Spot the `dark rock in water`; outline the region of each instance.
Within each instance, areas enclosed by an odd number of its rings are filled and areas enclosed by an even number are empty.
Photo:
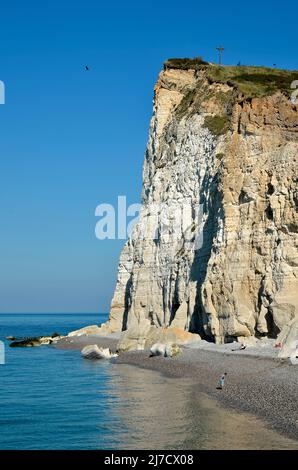
[[[13,342],[8,346],[13,347],[34,347],[44,345],[48,345],[52,343],[58,341],[56,340],[60,339],[64,337],[62,336],[55,332],[50,336],[45,336],[18,338],[11,336],[6,338],[12,340]]]
[[[12,341],[15,341],[17,338],[14,336],[8,336],[7,335],[6,340]]]
[[[26,338],[25,338],[14,341],[8,346],[13,347],[34,347],[43,345],[47,345],[52,343],[56,340],[61,338],[63,337],[55,333],[51,336],[30,337]]]
[[[37,341],[35,338],[27,338],[29,339],[24,339],[21,341],[13,341],[9,346],[12,348],[18,348],[36,346],[38,342],[39,345],[38,339]]]
[[[51,335],[52,338],[56,338],[61,336],[59,333],[55,332]]]
[[[9,346],[12,347],[30,347],[39,346],[43,343],[41,343],[39,338],[28,338],[26,339],[12,342]]]

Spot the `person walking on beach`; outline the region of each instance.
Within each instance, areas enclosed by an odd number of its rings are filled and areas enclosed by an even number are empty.
[[[223,389],[225,381],[225,377],[227,374],[226,372],[220,377],[219,382],[219,386],[217,388],[221,390]]]

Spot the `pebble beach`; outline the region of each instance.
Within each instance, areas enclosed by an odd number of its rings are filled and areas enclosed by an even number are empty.
[[[268,426],[292,439],[296,439],[298,448],[298,416],[297,401],[298,367],[290,363],[288,359],[281,359],[277,357],[277,351],[269,347],[250,347],[245,350],[237,350],[236,344],[216,345],[204,341],[190,345],[182,346],[180,355],[172,358],[158,357],[150,357],[150,350],[121,353],[114,361],[118,364],[126,364],[157,371],[171,378],[192,380],[198,390],[217,400],[222,406],[245,412],[251,413],[266,421]],[[78,337],[65,338],[57,343],[56,347],[67,349],[81,349],[88,344],[96,344],[100,347],[107,347],[115,352],[118,339],[117,336],[104,337],[83,335]],[[227,373],[224,390],[217,390],[219,377],[226,371]]]

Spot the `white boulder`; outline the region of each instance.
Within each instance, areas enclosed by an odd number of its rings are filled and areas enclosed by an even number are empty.
[[[277,339],[277,343],[280,343],[282,347],[277,357],[286,358],[290,358],[291,364],[298,364],[298,358],[297,360],[298,352],[297,353],[298,346],[298,319],[296,318],[289,322],[284,327],[280,333]]]
[[[81,352],[82,356],[87,359],[110,359],[119,355],[111,352],[109,348],[100,348],[96,345],[88,345],[83,348]]]
[[[162,343],[155,343],[150,349],[150,355],[153,356],[165,356],[166,350],[166,345]]]
[[[176,344],[172,343],[155,343],[150,349],[150,355],[153,356],[172,357],[176,355],[181,351],[180,347]]]

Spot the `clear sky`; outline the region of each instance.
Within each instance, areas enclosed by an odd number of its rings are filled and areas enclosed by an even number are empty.
[[[0,198],[1,232],[0,257],[0,312],[107,312],[115,285],[118,257],[123,241],[98,241],[94,235],[96,206],[103,202],[115,204],[119,195],[127,195],[129,203],[140,201],[142,166],[152,106],[153,86],[164,60],[170,57],[193,57],[199,55],[210,61],[216,61],[216,46],[225,45],[224,64],[255,64],[297,69],[297,4],[293,0],[280,3],[268,1],[230,2],[185,0],[147,1],[54,0],[43,3],[39,0],[11,1],[0,4],[0,79],[6,84],[6,104],[0,106]],[[89,72],[84,71],[85,63],[91,67]]]

